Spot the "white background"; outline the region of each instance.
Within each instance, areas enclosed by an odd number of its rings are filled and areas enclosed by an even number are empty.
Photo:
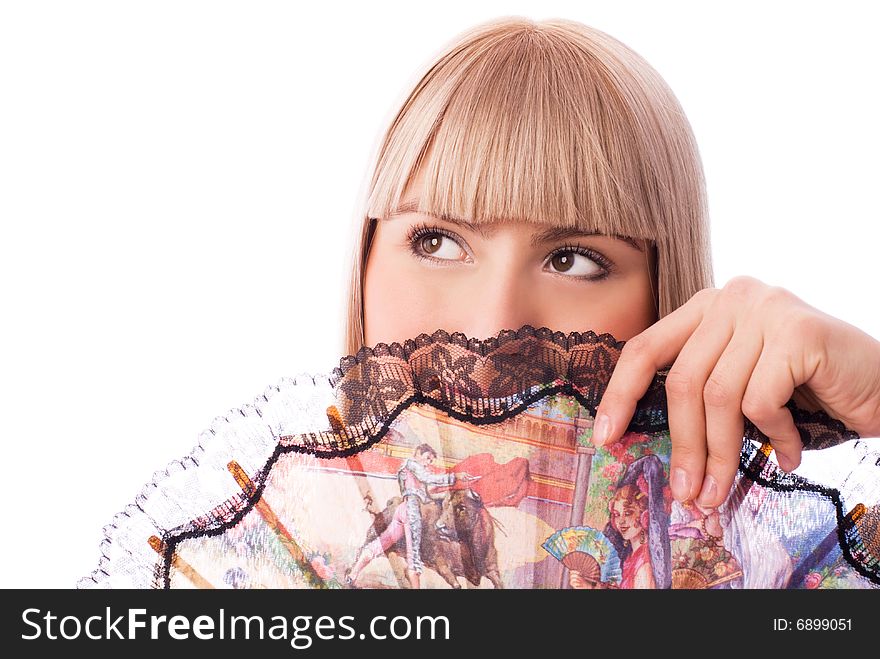
[[[30,2],[0,4],[0,358],[5,505],[2,587],[69,587],[96,566],[102,526],[130,501],[155,471],[188,451],[213,418],[251,401],[283,376],[330,371],[341,355],[341,318],[354,226],[379,138],[422,69],[460,30],[501,15],[575,19],[606,31],[643,55],[668,81],[684,107],[700,145],[709,187],[717,287],[741,273],[787,288],[811,304],[880,338],[877,286],[878,174],[877,21],[866,15],[870,3],[535,1],[329,4],[282,2]]]

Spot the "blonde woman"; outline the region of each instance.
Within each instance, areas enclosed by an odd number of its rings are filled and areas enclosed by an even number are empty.
[[[673,445],[670,482],[675,498],[713,508],[724,501],[737,471],[745,415],[772,440],[781,468],[792,471],[800,463],[801,441],[785,403],[791,398],[809,410],[823,409],[863,436],[880,436],[880,342],[855,327],[815,309],[786,290],[743,275],[715,289],[712,274],[705,180],[696,142],[678,100],[657,72],[640,56],[606,33],[573,21],[508,17],[478,25],[451,42],[410,92],[381,142],[367,195],[352,268],[345,352],[353,355],[361,346],[398,341],[440,328],[483,339],[526,324],[558,330],[608,332],[627,342],[597,413],[593,438],[599,445],[619,440],[656,370],[672,366],[666,380],[669,424]]]

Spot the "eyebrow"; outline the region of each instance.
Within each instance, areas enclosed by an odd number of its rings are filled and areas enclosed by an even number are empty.
[[[557,241],[568,238],[590,236],[608,236],[625,242],[640,252],[644,252],[644,248],[631,237],[618,234],[604,234],[594,231],[586,231],[574,228],[560,227],[552,227],[545,230],[534,233],[530,241],[531,247],[536,247],[544,243]],[[472,231],[485,239],[489,239],[498,227],[476,224],[459,218],[443,214],[437,214],[418,210],[418,203],[414,201],[407,201],[396,208],[390,215],[394,216],[412,212],[418,212]]]

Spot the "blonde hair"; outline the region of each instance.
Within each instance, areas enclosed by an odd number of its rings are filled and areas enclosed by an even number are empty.
[[[353,258],[343,350],[354,355],[364,344],[364,273],[377,218],[387,217],[398,207],[411,179],[424,167],[424,189],[420,191],[418,212],[465,219],[478,224],[509,220],[567,227],[653,240],[655,263],[653,278],[658,319],[672,312],[699,290],[713,285],[707,203],[702,165],[692,130],[673,92],[654,69],[638,54],[603,32],[574,21],[558,19],[537,22],[523,17],[506,17],[477,25],[456,38],[429,68],[406,99],[380,143]]]

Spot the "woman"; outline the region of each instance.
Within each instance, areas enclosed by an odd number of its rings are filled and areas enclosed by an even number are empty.
[[[608,522],[604,530],[605,535],[615,548],[621,560],[621,574],[619,583],[591,583],[575,570],[570,573],[569,581],[572,588],[579,589],[601,588],[644,589],[669,588],[671,584],[670,543],[666,530],[668,517],[664,508],[662,489],[663,469],[660,459],[654,455],[646,455],[629,465],[608,503]]]
[[[772,440],[779,465],[788,472],[800,464],[801,439],[785,404],[792,396],[802,408],[823,410],[863,436],[880,436],[880,342],[860,330],[817,310],[784,289],[747,276],[735,277],[722,288],[713,288],[706,190],[700,158],[689,123],[670,88],[647,62],[613,37],[576,22],[513,17],[484,23],[461,35],[438,57],[407,98],[383,139],[368,190],[351,279],[345,352],[353,355],[361,346],[401,340],[440,329],[482,339],[527,324],[559,330],[608,332],[627,342],[596,415],[593,439],[600,447],[620,438],[656,371],[671,365],[666,381],[672,450],[671,485],[675,499],[714,508],[724,501],[736,475],[745,415]]]
[[[629,554],[622,562],[621,588],[653,589],[657,587],[651,566],[648,548],[647,499],[647,492],[640,490],[634,485],[625,485],[616,492],[609,505],[610,523],[626,544]]]
[[[667,530],[668,518],[663,495],[664,470],[660,459],[655,455],[648,454],[638,459],[628,466],[609,502],[609,520],[604,533],[617,550],[622,562],[620,588],[639,589],[670,588],[672,584],[670,543]]]

